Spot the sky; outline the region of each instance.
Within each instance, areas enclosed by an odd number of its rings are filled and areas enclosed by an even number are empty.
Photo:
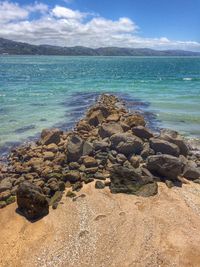
[[[195,51],[200,51],[200,0],[67,0],[49,1],[45,0],[37,1],[18,0],[14,1],[0,1],[0,37],[22,42],[26,42],[34,44],[46,44],[64,46],[73,46],[102,47],[111,46],[136,48],[169,49],[179,49]]]

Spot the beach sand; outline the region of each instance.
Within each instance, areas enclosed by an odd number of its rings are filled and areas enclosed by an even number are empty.
[[[169,189],[164,183],[159,183],[159,193],[153,197],[145,198],[123,194],[111,194],[108,188],[98,190],[94,188],[94,182],[83,187],[76,201],[63,196],[62,202],[56,210],[50,210],[50,214],[37,222],[31,223],[15,212],[16,207],[15,203],[0,211],[0,235],[1,239],[0,262],[0,267],[41,267],[50,266],[55,267],[59,266],[72,267],[105,267],[111,266],[122,267],[200,267],[200,261],[200,185],[192,183],[186,184],[181,188],[176,187]]]

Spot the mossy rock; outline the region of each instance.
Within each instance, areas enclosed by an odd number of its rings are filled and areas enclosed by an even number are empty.
[[[60,191],[56,191],[55,193],[51,198],[49,202],[49,206],[53,206],[55,203],[59,203],[59,202],[62,198],[63,193]]]
[[[14,203],[16,201],[16,197],[15,196],[11,196],[7,199],[6,200],[6,204],[8,205]]]
[[[74,192],[70,191],[68,191],[66,195],[66,197],[68,197],[72,198],[76,196],[76,194]]]
[[[0,201],[0,209],[5,207],[7,205],[6,202],[7,201]]]

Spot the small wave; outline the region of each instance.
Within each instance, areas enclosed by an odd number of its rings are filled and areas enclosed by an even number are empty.
[[[185,81],[191,81],[192,79],[193,78],[187,77],[182,79]]]

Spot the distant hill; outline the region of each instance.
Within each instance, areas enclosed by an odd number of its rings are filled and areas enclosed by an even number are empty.
[[[200,52],[195,52],[179,50],[169,50],[161,51],[145,48],[128,48],[110,47],[106,47],[94,49],[81,46],[69,47],[65,47],[46,45],[32,45],[27,43],[17,42],[2,38],[0,38],[0,54],[7,55],[7,54],[12,55],[53,55],[76,56],[200,56]]]

